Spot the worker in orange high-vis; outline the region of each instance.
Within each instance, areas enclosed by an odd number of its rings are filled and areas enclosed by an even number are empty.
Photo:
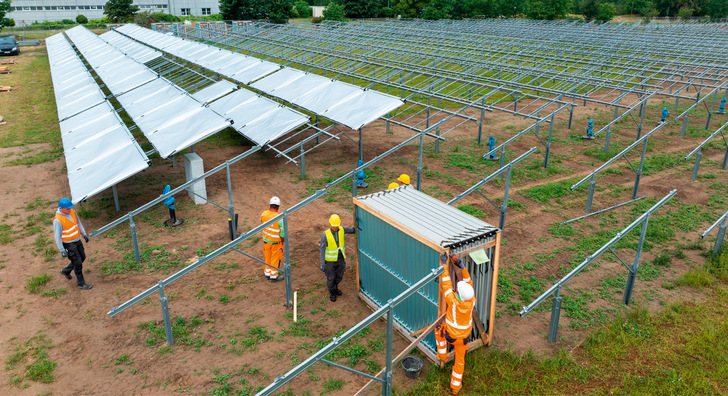
[[[84,279],[82,264],[86,257],[84,247],[81,241],[81,236],[88,243],[89,239],[83,226],[78,216],[73,208],[74,206],[73,202],[67,198],[61,198],[58,204],[59,208],[56,213],[52,221],[54,232],[54,238],[57,246],[62,256],[67,257],[70,261],[69,265],[59,272],[69,280],[72,280],[71,272],[75,273],[78,287],[84,290],[92,289],[92,285],[86,283]]]
[[[437,347],[437,359],[444,362],[447,358],[447,344],[452,344],[455,354],[455,359],[452,369],[450,385],[453,395],[457,395],[462,387],[465,355],[468,349],[468,344],[470,340],[473,324],[472,316],[475,303],[473,283],[467,269],[463,268],[462,261],[454,256],[450,257],[454,265],[461,269],[463,280],[457,283],[457,290],[453,290],[452,282],[450,275],[447,254],[442,254],[441,262],[445,269],[441,276],[440,283],[446,302],[446,314],[444,326],[441,322],[436,328],[435,332]]]
[[[263,232],[264,250],[265,264],[265,277],[272,282],[281,281],[283,277],[279,276],[278,269],[284,253],[285,230],[282,219],[265,228]],[[280,198],[274,195],[269,202],[269,209],[262,212],[261,217],[261,222],[264,223],[279,215],[278,213],[281,203]]]

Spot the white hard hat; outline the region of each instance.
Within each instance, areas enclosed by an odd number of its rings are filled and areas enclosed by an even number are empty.
[[[457,290],[460,297],[463,301],[467,301],[472,299],[474,296],[474,290],[472,286],[468,283],[464,281],[461,281],[457,283]]]
[[[281,204],[280,198],[276,196],[273,196],[270,200],[269,204],[271,205],[275,205],[280,206]]]

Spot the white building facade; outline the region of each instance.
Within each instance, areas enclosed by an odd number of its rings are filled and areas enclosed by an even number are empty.
[[[79,15],[85,15],[89,20],[104,18],[104,7],[107,0],[11,0],[11,11],[4,17],[14,19],[17,26],[26,26],[36,21],[60,21],[65,19],[74,20]],[[133,4],[139,6],[139,11],[162,12],[182,17],[187,16],[205,16],[220,13],[218,0],[134,0]]]

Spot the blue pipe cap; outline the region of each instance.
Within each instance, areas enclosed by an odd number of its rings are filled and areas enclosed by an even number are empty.
[[[166,206],[167,206],[171,209],[175,209],[174,203],[175,199],[173,195],[169,197],[164,199],[164,202]],[[166,185],[163,191],[163,195],[168,193],[172,190],[171,189],[170,185]]]
[[[59,200],[58,205],[60,208],[64,208],[69,209],[73,208],[74,206],[73,202],[69,199],[67,198],[63,198]]]

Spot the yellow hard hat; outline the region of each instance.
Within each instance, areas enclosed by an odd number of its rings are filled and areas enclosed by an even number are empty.
[[[341,221],[340,217],[336,214],[330,215],[329,222],[332,227],[336,227],[340,226],[341,222]]]
[[[400,186],[396,183],[393,182],[388,185],[388,189],[393,189],[398,187]]]
[[[410,179],[409,175],[405,174],[401,174],[397,180],[402,183],[405,184],[409,185],[410,183]]]

